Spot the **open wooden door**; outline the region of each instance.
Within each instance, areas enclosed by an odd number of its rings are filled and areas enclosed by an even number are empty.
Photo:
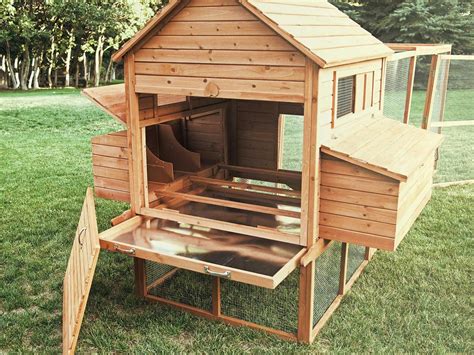
[[[63,354],[70,354],[74,353],[78,338],[93,277],[99,254],[100,248],[93,193],[91,188],[88,188],[86,195],[68,263],[63,285]]]

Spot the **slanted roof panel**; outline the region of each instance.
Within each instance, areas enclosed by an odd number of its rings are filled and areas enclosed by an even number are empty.
[[[304,53],[322,67],[327,67],[350,63],[382,57],[389,55],[394,52],[334,6],[323,0],[308,1],[300,0],[240,0],[243,5],[253,12],[263,20],[259,13],[269,20],[268,24],[278,32],[287,34],[286,38],[294,44]]]
[[[437,134],[408,125],[381,116],[376,118],[367,118],[356,120],[335,130],[331,138],[322,144],[321,151],[332,156],[401,181],[406,181],[413,172],[425,162],[430,154],[434,154],[435,149],[440,145],[443,139],[441,135]]]

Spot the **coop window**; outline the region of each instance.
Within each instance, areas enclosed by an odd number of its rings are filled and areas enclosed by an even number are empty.
[[[349,76],[338,79],[337,102],[337,118],[339,118],[354,112],[355,102],[355,76]]]

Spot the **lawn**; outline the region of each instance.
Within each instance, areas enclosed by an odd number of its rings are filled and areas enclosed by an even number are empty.
[[[134,295],[132,260],[124,256],[105,252],[101,253],[78,346],[79,352],[178,352],[251,353],[342,352],[473,352],[473,283],[474,185],[435,189],[433,198],[396,253],[378,252],[318,337],[312,346],[300,345],[247,329],[236,328],[204,320],[179,311],[138,299]],[[0,251],[0,352],[32,351],[37,352],[60,352],[62,281],[86,187],[92,185],[90,137],[120,128],[114,121],[90,104],[73,89],[24,93],[0,93]],[[474,178],[473,131],[464,128],[448,131],[437,180],[444,181]],[[124,210],[126,205],[96,198],[96,204],[100,231],[108,228],[110,219]],[[288,130],[293,132],[287,139],[288,164],[299,164],[293,156],[299,151],[298,126],[295,122]],[[422,107],[422,93],[416,92],[414,103],[414,115],[419,117]]]

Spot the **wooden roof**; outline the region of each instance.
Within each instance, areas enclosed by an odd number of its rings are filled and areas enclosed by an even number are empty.
[[[112,85],[100,87],[89,88],[82,90],[82,93],[100,108],[115,118],[121,123],[126,124],[126,112],[125,84],[118,84],[116,85]],[[157,102],[159,107],[181,102],[186,102],[186,96],[166,95],[159,95]]]
[[[413,172],[424,163],[430,154],[434,154],[434,150],[442,143],[443,137],[435,133],[408,125],[381,116],[376,118],[367,118],[356,120],[335,130],[331,138],[322,144],[321,151],[329,155],[376,172],[400,181],[406,181]]]
[[[324,0],[237,0],[243,6],[304,54],[323,68],[377,58],[386,57],[394,52],[361,27],[333,5]],[[187,4],[190,0],[170,0],[169,4],[162,9],[147,25],[130,40],[112,57],[114,61],[120,61],[126,53],[142,43],[151,33],[156,32],[165,20],[177,14],[182,6]]]

